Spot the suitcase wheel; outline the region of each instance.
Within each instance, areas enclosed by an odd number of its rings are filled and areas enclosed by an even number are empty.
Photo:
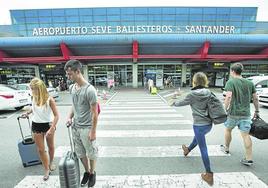
[[[23,163],[23,167],[27,167],[26,163]]]

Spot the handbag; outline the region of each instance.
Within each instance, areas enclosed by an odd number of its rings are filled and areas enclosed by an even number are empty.
[[[262,140],[264,139],[268,139],[268,123],[267,123],[262,119],[259,117],[255,117],[257,118],[252,118],[252,122],[251,127],[249,134],[252,136]]]

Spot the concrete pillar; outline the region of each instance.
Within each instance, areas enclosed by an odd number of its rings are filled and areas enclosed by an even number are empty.
[[[187,70],[187,65],[186,64],[182,64],[182,66],[181,71],[182,69],[181,76],[181,85],[182,87],[184,82],[186,85],[186,80]]]
[[[37,77],[41,79],[40,75],[39,66],[34,65],[36,66],[34,66],[35,73],[35,77]]]
[[[83,65],[83,77],[84,77],[87,82],[88,80],[88,66],[87,65]]]
[[[132,80],[133,80],[132,84],[133,88],[138,88],[138,64],[137,63],[133,63],[132,68]]]

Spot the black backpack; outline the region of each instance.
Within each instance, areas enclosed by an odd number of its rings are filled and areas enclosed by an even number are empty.
[[[207,102],[208,108],[208,113],[209,117],[212,121],[215,124],[219,124],[224,123],[227,119],[227,114],[224,108],[222,103],[216,96],[212,91],[211,94],[208,100],[208,104]]]

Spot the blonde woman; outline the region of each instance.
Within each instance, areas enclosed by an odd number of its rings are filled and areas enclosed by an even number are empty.
[[[198,145],[201,153],[202,160],[206,170],[206,173],[201,174],[202,179],[208,183],[209,185],[213,185],[213,173],[210,167],[210,162],[207,150],[206,140],[205,135],[211,130],[212,126],[212,122],[208,115],[208,111],[207,102],[211,94],[211,92],[207,89],[208,85],[208,80],[206,74],[199,72],[194,75],[193,80],[193,87],[190,93],[184,99],[180,101],[172,102],[171,105],[177,106],[181,106],[190,105],[192,110],[193,120],[194,121],[193,126],[194,133],[195,135],[193,139],[191,144],[187,147],[186,145],[182,145],[183,152],[186,157],[190,152],[192,150]]]
[[[57,121],[58,123],[59,116],[55,101],[52,97],[50,97],[47,91],[46,86],[43,81],[38,78],[31,79],[30,86],[33,98],[31,110],[23,115],[27,116],[32,113],[32,129],[33,135],[37,148],[38,152],[44,168],[45,172],[43,179],[45,181],[49,179],[49,173],[57,168],[53,163],[55,147],[54,149],[54,137]],[[47,144],[49,157],[45,150],[45,138]],[[53,118],[51,117],[53,113]]]

